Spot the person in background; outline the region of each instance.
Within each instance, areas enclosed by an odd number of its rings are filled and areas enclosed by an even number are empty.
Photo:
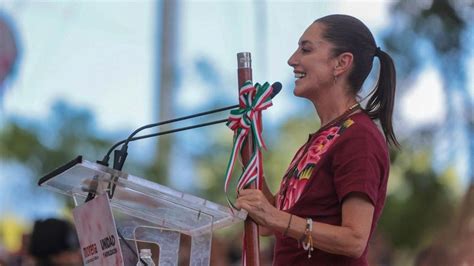
[[[392,117],[395,93],[395,69],[391,57],[377,46],[371,32],[359,19],[346,15],[329,15],[316,20],[306,30],[300,38],[297,49],[288,61],[296,78],[294,92],[296,96],[305,98],[312,102],[321,123],[320,129],[309,135],[307,142],[298,150],[282,179],[279,192],[273,196],[265,183],[262,190],[244,189],[239,191],[236,206],[245,209],[260,227],[262,232],[267,231],[276,235],[273,265],[367,265],[367,242],[374,231],[384,205],[389,171],[388,145],[399,146],[392,125]],[[362,107],[359,93],[365,80],[370,73],[375,57],[380,61],[378,81],[366,104]],[[380,123],[380,131],[375,122]]]
[[[36,221],[34,225],[30,240],[29,249],[29,253],[33,258],[36,266],[54,266],[59,265],[64,266],[68,265],[69,266],[83,265],[82,260],[79,243],[75,229],[69,222],[53,218]]]

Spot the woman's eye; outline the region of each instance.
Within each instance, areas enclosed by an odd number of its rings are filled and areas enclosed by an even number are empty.
[[[310,51],[310,50],[305,48],[301,48],[301,51],[304,53],[309,53]]]

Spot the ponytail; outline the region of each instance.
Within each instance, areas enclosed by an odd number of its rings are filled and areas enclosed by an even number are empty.
[[[375,40],[369,29],[359,20],[351,16],[345,15],[329,15],[316,20],[315,23],[322,23],[325,27],[323,34],[323,38],[328,41],[334,46],[333,53],[336,56],[346,52],[353,53],[354,61],[353,67],[348,77],[348,82],[354,95],[359,93],[365,80],[369,74],[372,68],[374,56],[378,57],[380,61],[380,75],[376,86],[373,91],[369,94],[370,98],[365,109],[370,118],[379,120],[384,134],[388,144],[396,147],[400,146],[395,136],[392,124],[392,116],[394,105],[396,78],[394,63],[391,57],[376,46]]]
[[[373,91],[365,109],[371,119],[379,119],[383,131],[387,141],[391,146],[400,147],[400,145],[396,138],[392,124],[392,117],[395,99],[396,81],[396,74],[393,61],[389,54],[381,50],[377,47],[375,54],[380,60],[380,72],[377,84]]]

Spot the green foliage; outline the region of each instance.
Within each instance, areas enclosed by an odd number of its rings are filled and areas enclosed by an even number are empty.
[[[107,147],[112,143],[104,138],[98,138],[91,113],[85,110],[76,109],[64,103],[57,103],[53,108],[52,114],[47,123],[39,121],[29,121],[19,118],[9,121],[0,131],[0,158],[4,160],[10,160],[19,162],[33,171],[38,178],[42,175],[48,172],[81,154],[85,155],[89,158],[97,158],[105,152]]]
[[[431,164],[431,160],[428,149],[424,150],[405,150],[399,153],[396,157],[397,158],[392,164],[392,169],[389,181],[388,194],[383,214],[380,219],[378,230],[390,239],[394,247],[404,249],[416,249],[425,246],[438,236],[440,229],[449,224],[454,214],[456,199],[456,195],[451,186],[446,185],[443,180],[450,177],[436,174],[433,169]]]
[[[465,49],[469,49],[473,46],[465,36],[469,29],[468,26],[472,26],[472,15],[474,12],[474,4],[468,5],[462,3],[463,1],[438,0],[434,1],[418,1],[402,0],[395,3],[392,7],[392,18],[394,22],[391,26],[384,31],[383,38],[384,46],[394,58],[397,69],[399,79],[403,81],[418,73],[424,66],[434,66],[440,69],[448,68],[453,68],[457,72],[443,71],[439,74],[448,79],[457,73],[464,73],[463,69],[458,68],[463,65],[466,58],[465,53]]]
[[[403,14],[405,21],[405,25],[410,25],[409,30],[414,32],[417,39],[426,38],[439,54],[445,54],[451,52],[459,52],[463,47],[462,34],[468,24],[473,19],[468,15],[474,11],[474,5],[463,5],[454,1],[444,0],[439,0],[422,3],[415,1],[401,0],[394,7],[394,11],[401,15]],[[399,42],[407,41],[405,38]]]
[[[393,23],[384,31],[383,41],[388,53],[392,55],[396,64],[398,88],[402,90],[409,88],[415,77],[426,67],[436,68],[442,79],[445,98],[446,120],[442,122],[445,128],[441,139],[431,138],[428,142],[420,133],[423,129],[411,134],[404,151],[392,152],[392,171],[389,183],[389,191],[383,215],[380,222],[379,230],[389,237],[394,246],[399,250],[418,249],[428,246],[432,243],[439,243],[444,234],[456,223],[459,197],[459,184],[453,186],[458,177],[449,174],[450,163],[445,161],[442,166],[449,171],[440,175],[434,172],[430,155],[437,156],[434,152],[439,145],[446,144],[447,148],[440,157],[455,158],[454,154],[463,150],[457,142],[460,138],[458,130],[461,128],[467,136],[467,141],[463,143],[468,145],[467,162],[471,162],[474,155],[474,125],[472,121],[474,103],[470,95],[466,67],[473,45],[472,38],[467,35],[472,33],[474,6],[473,1],[452,1],[448,0],[420,1],[400,0],[393,4],[391,11]],[[429,135],[434,136],[436,129],[429,126]],[[472,167],[468,165],[468,174],[472,174]]]
[[[457,130],[462,130],[466,137],[464,141],[468,146],[465,156],[468,157],[467,162],[473,161],[474,153],[474,102],[468,81],[467,65],[472,56],[473,38],[471,37],[473,29],[474,1],[453,1],[447,0],[425,1],[417,1],[401,0],[393,4],[391,11],[394,22],[384,31],[383,42],[389,54],[393,56],[396,65],[398,89],[404,90],[411,87],[414,78],[427,67],[436,69],[442,79],[442,84],[445,95],[443,107],[446,111],[446,118],[442,125],[446,127],[443,133],[450,136],[445,136],[436,143],[437,145],[453,138],[459,139]],[[454,154],[463,152],[464,146],[449,143],[445,158],[455,158]],[[467,165],[467,171],[474,183],[473,167]],[[419,139],[414,139],[415,143]]]
[[[225,196],[223,192],[225,171],[230,154],[232,142],[232,136],[228,128],[223,127],[209,133],[209,138],[213,140],[208,149],[199,155],[195,155],[194,159],[196,166],[196,180],[191,181],[196,184],[197,194],[207,199],[224,204],[226,204]],[[237,165],[235,169],[239,169]]]
[[[23,128],[19,125],[15,123],[8,123],[0,132],[0,154],[3,159],[10,159],[17,160],[22,162],[26,162],[29,160],[32,153],[37,153],[46,148],[42,144],[35,133]]]

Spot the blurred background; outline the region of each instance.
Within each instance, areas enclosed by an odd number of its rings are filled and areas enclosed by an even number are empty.
[[[237,103],[236,52],[252,52],[254,82],[282,81],[284,90],[274,99],[274,106],[264,112],[264,137],[269,148],[264,154],[267,180],[274,192],[295,151],[318,126],[319,122],[310,103],[293,95],[293,72],[286,62],[296,48],[300,35],[317,17],[337,13],[349,14],[362,20],[372,31],[379,46],[391,54],[396,63],[398,88],[394,121],[395,130],[402,144],[402,149],[390,151],[392,163],[386,205],[376,233],[371,240],[370,265],[474,265],[473,249],[474,243],[474,77],[474,0],[326,1],[253,0],[165,1],[62,1],[0,0],[0,265],[25,265],[30,255],[28,249],[34,223],[52,217],[71,222],[73,203],[70,199],[36,186],[40,177],[80,154],[90,161],[101,159],[111,145],[142,125]],[[223,189],[225,171],[232,144],[232,131],[221,124],[136,142],[131,145],[124,171],[226,205]],[[242,228],[237,227],[215,232],[213,248],[213,265],[239,265]],[[272,238],[261,238],[261,248],[264,265],[271,264]],[[365,96],[375,84],[378,66],[375,59],[375,66],[365,85],[361,97]],[[178,127],[226,117],[227,112],[213,116],[181,123]]]

